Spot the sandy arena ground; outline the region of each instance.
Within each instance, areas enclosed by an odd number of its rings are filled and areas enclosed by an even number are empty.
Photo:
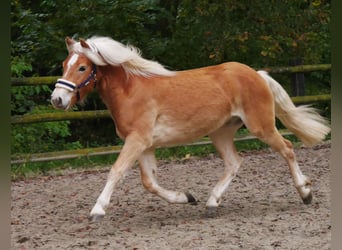
[[[327,142],[312,148],[296,148],[297,159],[303,172],[312,179],[314,197],[311,205],[304,205],[295,189],[285,161],[270,150],[241,152],[244,161],[237,176],[232,182],[228,191],[224,194],[222,203],[216,214],[209,218],[206,214],[205,204],[210,192],[223,170],[222,160],[214,155],[203,158],[192,158],[185,160],[159,162],[158,176],[160,184],[168,189],[190,191],[199,201],[198,206],[169,204],[163,200],[145,191],[140,181],[140,175],[137,166],[130,170],[126,177],[116,188],[104,219],[99,223],[88,223],[88,215],[105,183],[109,168],[87,171],[66,171],[62,175],[36,178],[12,183],[11,243],[13,249],[46,249],[50,250],[63,249],[205,249],[296,249],[324,250],[330,249],[331,233],[330,209],[331,205],[330,188],[330,171],[329,164],[331,144]]]

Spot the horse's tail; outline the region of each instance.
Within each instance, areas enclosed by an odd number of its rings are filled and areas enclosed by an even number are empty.
[[[276,117],[307,146],[311,146],[323,140],[330,131],[330,127],[328,121],[319,114],[318,114],[317,110],[307,105],[304,105],[296,107],[287,93],[278,82],[273,79],[266,71],[257,71],[267,83],[273,94],[275,103],[275,109]]]

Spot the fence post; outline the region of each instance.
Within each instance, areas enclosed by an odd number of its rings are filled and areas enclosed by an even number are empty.
[[[296,72],[298,73],[293,73],[291,77],[292,79],[292,96],[304,96],[305,94],[305,88],[304,77],[304,73],[302,72]],[[302,58],[297,58],[290,60],[290,65],[293,66],[302,65],[303,61],[302,62]]]

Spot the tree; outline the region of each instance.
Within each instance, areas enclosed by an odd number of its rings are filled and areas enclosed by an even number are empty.
[[[101,0],[57,1],[53,0],[12,0],[11,5],[12,30],[11,35],[12,53],[12,76],[61,75],[62,71],[61,63],[67,55],[64,41],[64,37],[85,38],[94,35],[110,36],[116,40],[136,46],[142,51],[144,57],[158,61],[174,70],[181,70],[232,61],[239,61],[256,68],[271,66],[288,65],[290,59],[301,57],[305,64],[330,63],[330,43],[331,35],[329,30],[331,11],[331,4],[329,0],[265,0],[259,1],[243,0]],[[44,109],[35,106],[47,106],[51,90],[50,88],[12,89],[12,114],[20,114]],[[320,84],[318,90],[330,91],[330,75],[318,73],[312,74],[310,81]],[[95,95],[82,109],[101,109],[105,107]],[[74,138],[83,138],[83,130],[79,128],[73,132]],[[98,128],[98,121],[87,121],[87,128],[91,127]],[[70,128],[82,126],[82,121],[70,123]],[[100,125],[112,129],[112,121],[107,121]],[[109,143],[115,139],[105,134]]]
[[[87,37],[94,35],[106,35],[125,43],[129,43],[140,48],[146,57],[156,59],[176,69],[182,69],[213,64],[232,60],[241,61],[253,66],[287,65],[290,58],[301,56],[307,64],[330,62],[330,1],[322,0],[284,0],[280,1],[272,0],[255,1],[249,0],[244,1],[230,0],[184,0],[180,1],[136,0],[108,0],[96,1],[92,0],[72,1],[63,0],[59,1],[48,0],[34,1],[18,1],[12,1],[12,34],[13,56],[23,55],[33,67],[33,71],[40,75],[54,75],[61,72],[61,62],[66,54],[64,43],[64,36]]]

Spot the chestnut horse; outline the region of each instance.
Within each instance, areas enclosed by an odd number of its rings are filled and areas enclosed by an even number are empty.
[[[111,169],[105,186],[90,213],[90,218],[94,221],[103,218],[115,186],[129,168],[137,161],[139,162],[143,186],[150,192],[157,195],[171,203],[196,203],[196,199],[189,193],[167,190],[159,185],[156,178],[156,169],[155,148],[186,143],[208,135],[223,159],[225,168],[223,175],[213,189],[206,205],[208,209],[219,206],[222,195],[237,172],[241,162],[233,143],[233,138],[236,131],[244,124],[250,132],[281,155],[287,162],[296,188],[305,205],[312,201],[311,184],[309,178],[302,173],[297,163],[291,142],[283,138],[275,126],[275,116],[306,145],[310,146],[323,140],[330,131],[329,123],[312,108],[307,106],[295,106],[284,89],[264,71],[256,71],[241,63],[231,62],[218,65],[183,71],[171,71],[154,61],[143,59],[136,48],[124,45],[108,37],[95,37],[85,40],[76,41],[67,37],[66,43],[69,54],[63,63],[64,72],[62,78],[58,80],[51,97],[51,102],[55,108],[68,110],[76,103],[83,100],[88,93],[96,87],[101,98],[108,108],[115,123],[118,136],[125,142],[117,160]]]

